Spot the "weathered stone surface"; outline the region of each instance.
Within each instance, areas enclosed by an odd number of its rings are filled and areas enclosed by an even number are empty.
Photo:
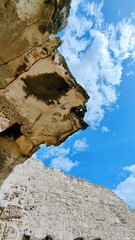
[[[4,0],[0,2],[0,13],[1,17],[0,26],[0,112],[0,182],[2,182],[11,171],[15,165],[24,161],[36,151],[41,143],[48,145],[58,145],[66,139],[70,135],[80,129],[84,129],[88,126],[83,120],[86,109],[85,104],[89,97],[82,87],[78,85],[71,73],[63,57],[56,48],[61,44],[61,39],[54,35],[66,25],[67,17],[69,13],[70,5],[70,0],[65,1],[61,0],[39,0],[35,1],[29,0],[22,0],[14,1]]]
[[[112,192],[105,188],[93,184],[85,180],[69,176],[64,174],[58,170],[46,168],[42,163],[36,160],[28,160],[23,164],[16,166],[14,170],[1,187],[0,198],[0,229],[1,239],[6,240],[16,239],[17,240],[21,240],[23,235],[25,235],[25,239],[30,239],[26,237],[31,235],[31,239],[49,239],[49,235],[54,240],[72,240],[77,239],[92,240],[96,239],[105,240],[113,239],[114,240],[135,240],[135,212],[132,210],[120,199]]]
[[[0,15],[1,19],[0,24],[0,44],[1,48],[0,55],[0,87],[3,87],[14,79],[21,72],[28,69],[32,63],[32,57],[34,61],[47,55],[48,47],[46,48],[46,45],[50,44],[50,49],[54,49],[54,45],[51,46],[51,43],[49,39],[50,34],[55,34],[61,30],[66,25],[67,17],[69,13],[70,5],[70,0],[63,1],[61,0],[39,0],[35,1],[29,0],[2,0],[0,3]],[[43,46],[46,50],[43,51]]]

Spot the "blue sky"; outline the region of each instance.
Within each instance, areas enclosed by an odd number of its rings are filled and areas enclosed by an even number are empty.
[[[72,136],[63,144],[58,147],[46,147],[42,145],[40,150],[36,153],[36,157],[44,162],[46,166],[56,167],[72,175],[88,179],[92,182],[100,185],[105,186],[114,191],[132,207],[135,208],[135,106],[134,108],[135,87],[135,0],[106,0],[102,1],[78,0],[72,0],[71,11],[67,26],[59,35],[63,38],[64,42],[59,49],[66,59],[73,74],[77,80],[87,91],[91,97],[87,105],[88,112],[85,120],[91,125],[86,131],[80,131]]]

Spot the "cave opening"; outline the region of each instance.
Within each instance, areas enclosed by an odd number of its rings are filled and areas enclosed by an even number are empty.
[[[2,132],[0,133],[0,137],[4,137],[11,138],[15,140],[21,136],[22,135],[21,130],[20,131],[21,125],[18,123],[16,123],[14,124]]]
[[[86,110],[87,109],[83,109],[85,108],[81,106],[79,107],[73,107],[71,108],[71,112],[72,112],[76,115],[81,118],[85,118],[84,117]]]

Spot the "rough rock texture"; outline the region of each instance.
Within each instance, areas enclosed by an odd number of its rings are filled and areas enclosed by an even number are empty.
[[[96,239],[107,240],[111,239],[116,240],[135,240],[135,212],[132,210],[120,199],[112,192],[105,188],[92,184],[86,180],[80,179],[66,175],[59,171],[60,170],[46,168],[40,161],[30,159],[23,164],[16,166],[14,170],[1,187],[0,198],[0,239],[5,240],[9,240],[14,239],[18,240],[25,239],[29,239],[28,236],[31,236],[31,240],[39,239],[66,240],[73,240],[77,238],[79,240],[91,240]],[[24,234],[26,238],[22,238]]]
[[[88,126],[83,120],[86,109],[85,104],[89,97],[82,87],[78,84],[72,75],[63,57],[57,50],[61,43],[61,39],[54,35],[65,26],[70,7],[70,0],[0,0],[0,48],[0,182],[2,182],[12,170],[14,166],[25,161],[30,156],[35,152],[41,143],[46,143],[46,145],[58,145],[62,142],[70,135],[80,129],[84,129]],[[112,192],[104,188],[92,184],[85,180],[79,179],[66,175],[59,171],[54,169],[47,169],[41,162],[31,159],[26,162],[17,166],[1,187],[0,194],[0,240],[7,240],[104,240],[135,240],[135,213],[121,200]]]
[[[64,59],[56,48],[61,44],[60,38],[54,35],[66,25],[67,17],[69,13],[70,5],[70,0],[38,0],[34,1],[30,0],[2,0],[0,3],[0,89],[0,182],[2,182],[12,170],[15,165],[24,161],[34,153],[38,148],[39,144],[44,143],[47,145],[58,145],[66,139],[70,135],[80,129],[84,129],[88,126],[83,120],[86,109],[85,104],[89,97],[82,87],[78,84],[70,72]]]

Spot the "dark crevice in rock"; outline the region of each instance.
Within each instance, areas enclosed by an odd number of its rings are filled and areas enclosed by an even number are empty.
[[[36,97],[39,100],[45,101],[48,105],[52,104],[54,100],[58,101],[58,98],[59,100],[61,96],[63,96],[69,91],[70,87],[68,83],[66,82],[64,78],[59,75],[55,72],[53,73],[47,73],[36,76],[30,77],[32,76],[28,76],[24,79],[23,77],[22,79],[24,82],[26,86],[24,86],[24,89],[27,95],[27,97],[30,95],[32,95]]]
[[[53,238],[49,235],[47,236],[42,240],[53,240]]]
[[[15,123],[15,124],[11,126],[7,129],[0,133],[0,137],[4,137],[13,138],[14,140],[18,138],[22,135],[21,130],[20,132],[21,125],[17,123]]]
[[[72,112],[80,118],[82,118],[83,120],[86,110],[87,109],[85,109],[81,106],[79,107],[74,107],[71,109],[71,113]]]
[[[6,65],[11,62],[20,57],[23,56],[23,55],[28,53],[34,49],[34,47],[38,47],[40,45],[36,43],[37,44],[35,44],[30,48],[26,51],[25,51],[18,55],[12,58],[7,61],[2,63],[1,65],[0,63],[0,67]]]
[[[73,240],[84,240],[84,238],[80,237],[78,237]]]
[[[83,120],[85,113],[87,110],[87,109],[82,107],[82,106],[78,107],[75,107],[71,108],[71,113],[73,113],[77,118],[78,119],[81,126],[84,131],[89,125]]]
[[[24,235],[22,239],[23,240],[30,240],[30,236]]]
[[[92,240],[103,240],[100,238],[95,238]]]

